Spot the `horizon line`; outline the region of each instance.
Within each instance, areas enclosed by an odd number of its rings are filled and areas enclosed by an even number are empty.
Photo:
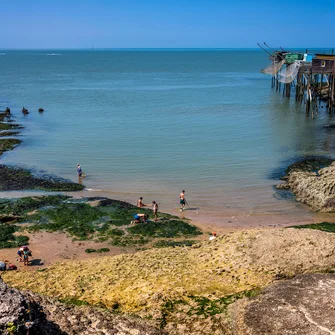
[[[242,50],[240,49],[249,50],[263,50],[258,47],[88,47],[76,48],[56,47],[40,48],[36,48],[0,48],[1,51],[7,51],[5,50],[12,51],[10,50],[21,51],[29,50],[32,51],[55,50]],[[286,49],[310,50],[319,49],[334,49],[334,47],[286,47]],[[275,50],[277,48],[272,48]]]

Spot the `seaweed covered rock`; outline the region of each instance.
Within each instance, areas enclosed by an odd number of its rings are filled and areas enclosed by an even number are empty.
[[[11,190],[35,190],[58,191],[78,191],[84,189],[83,185],[76,183],[60,178],[58,178],[46,175],[39,177],[35,176],[28,170],[20,168],[9,167],[4,165],[0,165],[0,191]],[[16,142],[10,141],[11,145],[17,145]],[[0,144],[0,151],[1,149],[1,142]]]
[[[261,335],[265,334],[280,335],[284,334],[307,335],[325,335],[334,334],[335,326],[335,274],[308,274],[298,276],[290,280],[282,281],[270,286],[260,295],[255,299],[251,301],[245,300],[241,300],[230,307],[233,326],[233,334],[254,335]]]
[[[191,247],[152,249],[139,252],[95,259],[57,263],[41,271],[31,272],[30,276],[22,283],[20,273],[8,272],[4,277],[9,284],[22,289],[28,289],[37,293],[64,299],[73,299],[93,305],[103,305],[122,313],[130,313],[151,320],[170,334],[218,335],[229,334],[226,316],[227,305],[231,304],[255,291],[266,287],[281,278],[291,278],[296,275],[311,272],[334,271],[335,265],[335,256],[334,252],[335,234],[314,230],[289,228],[263,231],[254,230],[232,233],[221,236],[212,241],[205,241]]]
[[[317,166],[312,164],[302,164],[304,163],[297,164],[288,169],[288,173],[286,177],[284,177],[285,183],[277,185],[277,189],[290,189],[295,195],[297,200],[308,205],[314,210],[324,212],[335,212],[335,163],[328,162],[329,166],[317,169]]]

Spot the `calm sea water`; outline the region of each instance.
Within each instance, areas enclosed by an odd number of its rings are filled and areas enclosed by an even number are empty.
[[[268,64],[267,54],[258,50],[91,50],[81,51],[0,51],[0,110],[9,105],[16,121],[25,125],[22,133],[23,145],[1,157],[1,163],[18,165],[76,180],[76,165],[79,161],[87,176],[85,183],[88,188],[119,194],[121,198],[136,200],[138,195],[144,195],[147,202],[155,199],[167,208],[178,207],[178,194],[185,188],[190,203],[210,210],[232,207],[264,212],[295,210],[291,200],[278,200],[272,187],[275,181],[268,178],[277,170],[301,156],[318,154],[332,155],[334,151],[334,133],[325,130],[322,126],[333,122],[322,109],[317,119],[306,118],[303,107],[271,90],[271,78],[258,72]],[[24,117],[21,112],[22,105],[29,109],[30,114]],[[39,107],[46,109],[42,115],[36,111]]]

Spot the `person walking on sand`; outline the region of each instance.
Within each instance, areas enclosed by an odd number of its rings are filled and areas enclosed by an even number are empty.
[[[185,190],[181,190],[183,191],[180,193],[180,210],[183,211],[186,203],[185,194]]]
[[[143,208],[141,207],[147,206],[147,205],[143,203],[143,197],[140,197],[137,201],[137,207]]]
[[[156,201],[152,201],[152,205],[154,216],[154,220],[156,221],[158,220],[157,216],[158,208],[158,203],[157,205]]]

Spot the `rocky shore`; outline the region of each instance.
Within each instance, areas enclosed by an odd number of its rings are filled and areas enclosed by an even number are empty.
[[[157,335],[166,333],[149,323],[151,322],[128,316],[121,316],[103,309],[88,307],[90,306],[72,306],[68,304],[62,303],[56,300],[38,295],[31,292],[21,292],[15,289],[9,288],[0,278],[0,333],[4,335],[15,335],[37,334],[46,335],[72,335],[76,334],[91,335],[133,334],[142,335]]]
[[[335,161],[328,159],[307,159],[307,160],[296,163],[290,166],[287,170],[287,174],[283,179],[285,182],[276,186],[277,189],[291,190],[296,195],[296,200],[306,204],[316,211],[325,212],[335,212]]]
[[[3,165],[0,165],[0,191],[21,190],[34,190],[57,191],[78,191],[84,189],[84,186],[80,184],[71,182],[71,181],[56,177],[47,175],[40,176],[40,177],[33,174],[29,170],[20,168],[11,167]],[[16,147],[21,144],[21,140],[13,136],[19,135],[19,130],[23,128],[21,125],[13,123],[11,118],[12,116],[8,107],[5,111],[0,112],[0,157],[7,151],[13,150]]]
[[[286,324],[270,322],[275,310],[293,321],[311,315],[310,320],[295,325],[295,334],[307,335],[328,334],[323,328],[332,329],[334,293],[334,285],[335,255],[334,251],[335,235],[315,230],[290,228],[264,231],[260,230],[252,230],[228,234],[211,241],[201,242],[190,247],[152,249],[132,254],[81,261],[57,263],[41,271],[31,272],[23,282],[21,273],[8,272],[3,276],[6,283],[17,288],[31,291],[77,304],[88,304],[106,308],[122,315],[135,315],[144,320],[150,320],[155,327],[163,330],[170,334],[239,334],[282,334]],[[298,307],[286,309],[287,303]],[[257,328],[257,324],[262,324],[262,332]],[[283,290],[287,290],[286,294],[282,295]],[[301,274],[305,279],[299,279]],[[318,275],[311,273],[324,273]],[[295,294],[299,291],[305,293]],[[268,313],[263,312],[268,308]]]

